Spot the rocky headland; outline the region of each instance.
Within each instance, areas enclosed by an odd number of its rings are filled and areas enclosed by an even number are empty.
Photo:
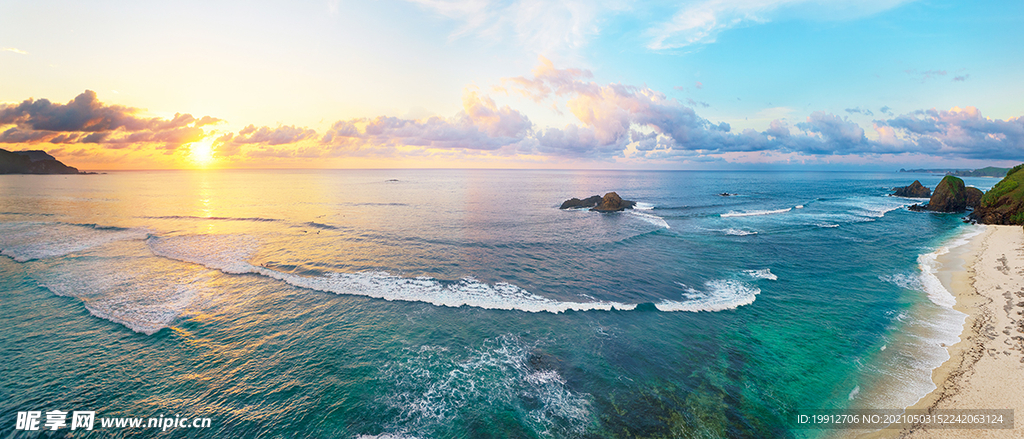
[[[1018,225],[1024,225],[1024,172],[1020,172],[1024,165],[1023,164],[1012,168],[1002,180],[981,197],[979,205],[972,213],[969,218],[974,221],[985,224]]]
[[[78,169],[66,165],[42,150],[22,151],[12,152],[0,149],[0,174],[81,174]]]

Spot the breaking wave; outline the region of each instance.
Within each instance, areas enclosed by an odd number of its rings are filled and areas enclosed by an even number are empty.
[[[10,257],[18,262],[59,257],[112,242],[133,239],[144,239],[148,234],[147,230],[59,223],[25,222],[2,222],[0,226],[0,254]]]
[[[770,210],[758,210],[743,212],[731,212],[722,214],[719,216],[723,218],[734,217],[741,217],[754,216],[767,215],[778,214],[788,212],[792,210],[792,208],[784,208],[786,209]]]

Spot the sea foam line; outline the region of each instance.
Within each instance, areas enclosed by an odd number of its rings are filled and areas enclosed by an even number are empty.
[[[778,214],[788,212],[792,210],[792,208],[783,208],[785,209],[771,210],[758,210],[746,212],[732,212],[721,214],[720,213],[720,217],[724,218],[731,217],[741,217],[754,216],[765,215]]]
[[[90,224],[76,224],[41,222],[0,222],[0,254],[10,257],[18,262],[52,258],[63,256],[120,240],[144,239],[148,234],[146,229],[128,229],[112,227],[102,227]]]
[[[465,306],[490,309],[559,313],[567,311],[616,310],[634,310],[638,305],[608,301],[570,302],[551,299],[531,293],[515,285],[503,282],[488,284],[469,277],[452,282],[445,282],[427,277],[406,278],[385,272],[329,273],[318,276],[303,276],[282,272],[247,262],[256,251],[255,239],[239,235],[189,235],[173,237],[152,237],[147,240],[150,250],[156,255],[176,260],[193,263],[229,274],[257,274],[276,279],[297,287],[338,294],[369,297],[391,301],[423,302],[438,306],[456,307]],[[720,311],[752,303],[760,290],[737,281],[722,280],[709,282],[706,291],[690,290],[692,301],[663,301],[654,305],[660,311]]]
[[[691,312],[708,311],[722,311],[732,309],[751,304],[756,300],[756,296],[762,291],[760,289],[739,281],[733,280],[720,279],[706,282],[704,290],[698,290],[680,283],[676,283],[686,289],[687,293],[683,294],[690,300],[684,302],[666,300],[654,305],[661,311],[687,311]]]
[[[668,229],[670,227],[666,221],[662,217],[655,215],[641,212],[633,210],[631,210],[630,213],[635,216],[644,221],[650,223],[654,225]]]
[[[956,303],[956,297],[943,286],[937,275],[939,267],[938,257],[947,254],[953,249],[969,243],[972,238],[984,232],[986,226],[980,225],[974,230],[968,229],[952,240],[946,245],[939,248],[932,252],[923,254],[918,257],[918,262],[921,273],[920,281],[923,288],[932,302],[943,307],[952,308]]]

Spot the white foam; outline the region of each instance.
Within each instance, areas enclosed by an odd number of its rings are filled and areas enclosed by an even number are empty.
[[[743,217],[752,216],[767,215],[778,214],[788,212],[792,210],[792,208],[784,208],[786,209],[770,210],[758,210],[743,212],[731,212],[722,214],[719,216],[725,218],[730,217]]]
[[[662,227],[667,229],[671,227],[668,224],[663,218],[656,215],[640,212],[635,210],[631,210],[630,213],[635,216],[642,220],[657,226]]]
[[[397,415],[383,426],[404,436],[408,430],[428,437],[435,436],[438,428],[443,429],[461,419],[476,408],[485,405],[522,413],[527,427],[542,437],[577,437],[584,433],[592,416],[589,395],[573,392],[555,369],[535,369],[528,363],[532,350],[514,336],[508,335],[485,341],[483,346],[455,353],[433,349],[407,349],[402,351],[404,359],[386,364],[380,370],[382,382],[387,388],[378,402]]]
[[[738,308],[739,306],[748,305],[754,302],[761,290],[736,280],[714,280],[705,283],[706,290],[702,291],[680,284],[688,291],[684,295],[690,300],[684,301],[663,301],[654,305],[661,311],[687,311],[691,312],[710,311],[720,311]]]
[[[896,274],[879,276],[879,280],[899,286],[900,288],[918,291],[924,291],[924,287],[922,283],[921,277],[918,273],[913,275],[902,273],[898,273]]]
[[[930,253],[923,254],[918,257],[919,267],[921,271],[920,282],[921,285],[931,301],[936,304],[947,308],[951,308],[956,304],[956,300],[952,293],[947,290],[942,284],[937,275],[940,265],[936,259],[940,256],[949,253],[951,249],[961,246],[968,243],[970,239],[984,232],[985,226],[982,225],[972,229],[968,228],[956,238],[951,241],[946,245]]]
[[[749,270],[743,271],[752,278],[756,279],[777,280],[778,278],[775,274],[771,273],[769,268],[758,270]]]
[[[177,260],[201,265],[230,274],[256,273],[256,268],[248,262],[255,254],[258,248],[258,243],[255,238],[244,235],[185,235],[168,237],[151,237],[146,241],[152,252],[157,255]]]
[[[759,233],[755,231],[748,231],[739,229],[731,228],[727,228],[722,231],[727,235],[742,236],[755,235]]]
[[[201,281],[212,272],[195,265],[186,264],[152,256],[140,241],[133,241],[123,245],[95,250],[86,257],[72,258],[47,266],[40,266],[36,274],[39,284],[57,295],[79,298],[91,315],[123,325],[134,331],[150,335],[170,325],[179,317],[202,304],[202,297],[212,297],[212,290]]]
[[[36,222],[0,222],[0,254],[10,257],[19,262],[58,257],[85,250],[112,242],[124,240],[141,239],[147,237],[147,231],[142,229],[103,228],[90,225],[80,225],[60,223]]]
[[[802,209],[806,206],[802,205],[798,205],[794,207],[797,209]]]
[[[861,216],[872,218],[881,218],[887,213],[916,203],[912,200],[903,198],[883,196],[876,196],[874,197],[853,197],[840,201],[838,204],[849,206],[855,210],[851,213]]]
[[[254,238],[237,235],[190,235],[173,237],[149,238],[147,243],[154,254],[173,259],[197,264],[231,274],[257,274],[280,280],[294,286],[330,293],[368,297],[393,301],[423,302],[438,306],[454,307],[467,306],[488,309],[559,313],[567,311],[618,310],[634,310],[638,305],[609,301],[570,302],[556,300],[534,294],[515,285],[502,282],[487,284],[468,277],[452,282],[445,282],[427,277],[410,278],[397,276],[384,272],[332,273],[316,276],[302,276],[253,265],[249,262],[257,247]],[[654,304],[660,311],[721,311],[752,303],[761,290],[735,280],[718,280],[708,282],[706,291],[688,289],[690,301],[666,301]],[[776,276],[766,269],[755,272],[769,280]]]
[[[378,435],[359,435],[354,438],[356,439],[420,439],[420,436],[407,436],[406,434],[398,433],[382,433]]]
[[[838,224],[818,223],[817,222],[816,226],[823,228],[835,228],[840,226]]]
[[[533,294],[517,286],[502,282],[487,284],[468,277],[454,282],[443,282],[428,277],[406,278],[384,272],[330,273],[319,276],[302,276],[253,265],[249,263],[257,247],[254,238],[238,235],[190,235],[164,238],[150,238],[147,242],[154,254],[173,259],[198,264],[230,274],[258,274],[277,279],[298,287],[339,294],[363,296],[393,301],[425,302],[438,306],[458,307],[469,306],[487,309],[518,310],[530,312],[544,312],[559,313],[567,311],[612,310],[633,310],[637,305],[603,301],[581,302],[567,302],[555,300]]]
[[[639,210],[650,210],[654,209],[655,205],[650,203],[638,202],[636,202],[633,208]]]

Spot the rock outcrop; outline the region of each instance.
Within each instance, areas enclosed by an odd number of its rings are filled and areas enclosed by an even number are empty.
[[[1022,164],[1011,169],[1006,176],[983,196],[978,206],[970,216],[972,220],[985,224],[1020,225],[1024,224],[1024,173]]]
[[[595,195],[582,200],[577,198],[569,199],[562,203],[559,209],[580,208],[591,208],[592,211],[609,212],[620,211],[626,209],[632,209],[636,204],[634,201],[624,200],[615,192],[609,192],[603,197]]]
[[[981,190],[974,187],[966,187],[967,207],[971,209],[975,209],[979,206],[984,194]]]
[[[624,200],[615,192],[609,192],[602,197],[600,204],[590,210],[602,212],[610,212],[621,211],[627,209],[631,209],[635,206],[635,201]]]
[[[578,198],[572,198],[562,203],[559,209],[582,208],[591,208],[595,207],[602,201],[602,197],[598,195],[595,195],[582,200]]]
[[[940,212],[962,212],[966,210],[968,203],[968,196],[965,185],[962,179],[949,175],[947,175],[936,187],[931,196],[927,208],[929,211]]]
[[[43,151],[26,151],[12,152],[0,149],[0,174],[80,174],[77,168],[67,166],[62,163]]]
[[[929,198],[931,195],[931,190],[923,185],[916,179],[912,184],[904,187],[896,187],[892,189],[895,191],[892,196],[914,198]]]

